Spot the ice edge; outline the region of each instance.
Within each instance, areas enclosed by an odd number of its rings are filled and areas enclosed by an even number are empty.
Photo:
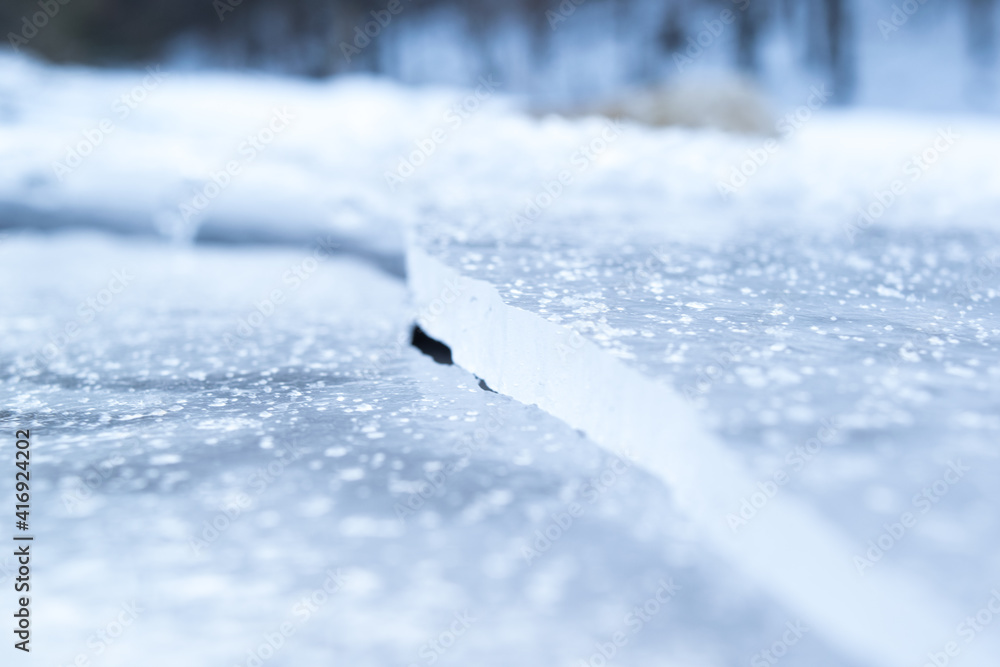
[[[673,389],[632,369],[571,329],[505,303],[492,284],[467,277],[438,260],[411,240],[407,252],[407,276],[422,329],[451,347],[455,363],[488,382],[493,389],[526,404],[533,404],[585,433],[600,446],[627,455],[670,486],[682,511],[687,512],[711,547],[785,605],[801,613],[815,629],[863,663],[903,667],[920,663],[923,651],[913,645],[915,636],[931,645],[945,641],[959,610],[912,579],[886,569],[859,575],[853,561],[852,543],[808,504],[786,492],[773,497],[762,512],[736,534],[729,526],[725,517],[739,508],[741,498],[756,490],[755,479],[735,455],[701,424],[698,414]]]

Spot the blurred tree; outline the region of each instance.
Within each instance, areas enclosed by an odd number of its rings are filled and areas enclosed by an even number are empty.
[[[666,53],[675,53],[683,50],[684,46],[685,33],[681,11],[677,3],[672,3],[669,10],[665,14],[658,35],[659,44]]]
[[[807,14],[807,59],[814,64],[828,71],[834,88],[834,99],[843,102],[849,101],[853,94],[855,78],[854,47],[854,34],[848,0],[810,0],[806,6]]]
[[[737,39],[736,57],[738,66],[747,71],[756,73],[758,69],[758,44],[763,24],[767,20],[771,4],[764,0],[751,1],[743,9],[736,11]]]
[[[993,65],[996,61],[996,0],[967,0],[967,15],[968,49],[974,61],[983,66]]]
[[[499,73],[514,60],[541,70],[561,55],[550,48],[575,30],[579,47],[586,48],[604,31],[615,39],[614,68],[620,84],[651,83],[675,71],[670,65],[671,55],[688,49],[688,40],[704,29],[703,21],[717,18],[725,8],[736,14],[735,28],[719,40],[727,45],[715,50],[741,69],[759,74],[763,39],[779,27],[805,46],[805,62],[826,72],[840,101],[849,100],[855,83],[857,22],[861,19],[862,0],[400,0],[402,9],[376,38],[364,35],[365,27],[384,14],[390,0],[70,0],[22,47],[53,60],[105,64],[162,58],[169,49],[194,48],[199,58],[215,64],[261,68],[318,77],[353,71],[400,73],[406,55],[399,50],[401,29],[425,23],[438,13],[460,18],[456,40],[472,59],[468,70]],[[971,57],[982,66],[994,66],[997,59],[997,0],[966,0],[959,5],[966,13],[966,39]],[[20,34],[25,21],[39,12],[38,0],[4,0],[0,5],[0,22],[6,34]],[[557,34],[548,23],[547,13],[566,5],[576,8]],[[497,25],[520,29],[522,39],[505,42],[498,37]],[[364,43],[364,47],[346,55],[343,46]],[[526,40],[528,54],[510,52]]]

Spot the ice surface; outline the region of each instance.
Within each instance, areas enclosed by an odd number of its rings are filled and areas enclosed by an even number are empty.
[[[539,410],[478,388],[476,379],[461,368],[436,365],[406,344],[411,313],[403,285],[354,260],[327,258],[295,289],[282,278],[310,254],[257,250],[184,249],[83,235],[17,235],[0,246],[3,284],[19,288],[4,295],[1,340],[3,424],[32,428],[35,451],[36,647],[33,664],[69,664],[80,655],[104,665],[243,665],[287,621],[295,632],[264,665],[320,665],[335,660],[360,665],[429,664],[432,638],[447,642],[455,614],[469,613],[474,623],[436,663],[460,665],[577,665],[620,631],[627,639],[620,656],[633,665],[724,665],[741,663],[783,634],[789,611],[726,569],[698,540],[665,485]],[[851,661],[812,632],[794,651],[799,664],[843,666]],[[78,303],[100,298],[116,270],[130,282],[94,319],[83,323]],[[274,289],[287,297],[251,334],[225,341]],[[344,576],[344,588],[314,610],[298,605],[323,585],[330,570]],[[115,620],[132,603],[140,610],[134,622],[108,646],[97,632],[119,633]],[[74,320],[81,329],[54,353],[44,346]],[[627,615],[661,592],[646,618]],[[669,596],[659,580],[680,587]],[[555,536],[550,545],[536,530]]]
[[[958,637],[955,626],[984,607],[997,580],[995,461],[998,424],[997,288],[1000,129],[984,118],[822,111],[768,145],[768,138],[519,115],[501,95],[489,96],[456,124],[448,114],[469,92],[414,90],[364,78],[319,84],[217,74],[170,74],[124,119],[113,108],[147,73],[56,69],[4,56],[0,64],[0,241],[3,424],[36,428],[38,509],[38,653],[44,664],[70,664],[79,654],[106,665],[240,664],[288,619],[296,632],[265,664],[430,665],[430,644],[466,609],[478,620],[436,663],[580,666],[622,631],[621,665],[745,665],[800,620],[810,629],[781,661],[789,665],[914,664]],[[297,118],[188,226],[178,212],[285,105]],[[297,243],[300,251],[172,246],[82,235],[34,236],[21,229],[84,226],[202,241]],[[733,534],[725,516],[781,470],[789,480],[747,526]],[[406,344],[413,319],[452,346],[461,368],[436,366]],[[853,561],[907,510],[919,522],[862,576]],[[52,165],[108,116],[116,128],[62,181]],[[304,624],[292,609],[339,567],[348,584]],[[135,624],[100,655],[88,640],[134,599],[143,610]],[[637,633],[625,615],[654,596],[663,577],[681,588]],[[955,460],[972,467],[924,514],[913,498],[939,481]],[[998,653],[989,632],[962,646],[963,664],[987,664]],[[871,224],[860,224],[857,210],[886,200],[895,180],[903,187]],[[945,149],[914,180],[911,162],[943,137]],[[399,279],[404,234],[409,234],[411,303]],[[213,521],[232,524],[209,544],[191,543]],[[620,475],[612,452],[625,446],[639,460]],[[812,442],[822,450],[802,466],[785,457]],[[719,192],[737,168],[754,172],[731,194]],[[243,492],[251,502],[232,520],[225,513]],[[445,133],[429,155],[418,155],[438,128]],[[584,513],[562,528],[574,499]],[[471,370],[502,394],[482,392]],[[268,463],[281,471],[260,488]],[[549,548],[536,531],[559,536]],[[290,445],[300,457],[279,464]]]
[[[900,193],[886,215],[869,225],[857,225],[857,217],[822,206],[822,187],[784,188],[785,210],[767,208],[765,179],[746,188],[741,208],[651,209],[651,186],[637,205],[627,194],[643,192],[622,173],[635,154],[618,144],[587,165],[586,186],[563,198],[553,179],[539,181],[535,203],[510,208],[506,216],[443,214],[420,225],[413,238],[408,269],[427,331],[452,345],[456,362],[483,377],[496,390],[548,410],[608,447],[629,447],[646,468],[666,480],[708,544],[852,654],[877,664],[911,664],[955,638],[955,625],[989,598],[997,574],[994,512],[1000,366],[996,337],[1000,330],[996,301],[1000,265],[1000,236],[986,224],[988,207],[953,217],[970,200],[937,187],[983,164],[970,154],[950,153],[955,162],[917,190]],[[841,129],[842,146],[827,145],[827,153],[864,170],[871,146]],[[822,183],[842,195],[850,193],[852,176],[837,172]],[[917,518],[898,538],[889,534],[906,511]],[[820,167],[802,160],[794,182],[801,184]],[[998,648],[980,641],[978,658],[986,665]],[[886,533],[886,555],[868,549]],[[599,207],[625,199],[620,211],[608,212]],[[925,211],[920,217],[911,208],[919,200]],[[663,158],[676,169],[683,159]]]

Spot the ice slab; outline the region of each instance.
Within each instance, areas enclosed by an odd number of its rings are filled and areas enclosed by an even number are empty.
[[[997,575],[995,492],[1000,364],[997,344],[1000,235],[984,224],[987,207],[939,187],[983,165],[968,153],[917,190],[872,224],[858,226],[850,210],[832,211],[816,197],[872,182],[840,171],[849,161],[864,172],[871,148],[844,129],[826,136],[815,127],[815,139],[842,163],[799,161],[803,173],[783,184],[784,211],[764,206],[766,185],[747,186],[740,221],[726,206],[673,207],[675,183],[657,195],[654,183],[635,183],[634,148],[610,141],[560,187],[556,164],[534,185],[534,195],[504,209],[496,186],[496,208],[475,214],[462,202],[439,211],[412,234],[408,273],[427,332],[451,345],[455,360],[498,391],[540,406],[609,448],[629,448],[647,469],[666,481],[706,544],[809,621],[830,641],[859,659],[882,665],[916,664],[952,641],[960,642],[965,659],[987,665],[995,645],[958,637],[962,622],[989,601]],[[825,188],[792,188],[830,168]],[[920,136],[911,126],[893,135],[904,143]],[[472,179],[471,192],[489,196],[490,186]],[[665,139],[647,134],[635,138],[662,148]],[[956,209],[969,210],[968,219],[941,215]],[[662,164],[677,170],[680,162],[663,153]],[[701,173],[719,162],[711,155]],[[923,200],[923,216],[911,208]]]
[[[33,444],[35,664],[71,664],[80,658],[105,665],[322,665],[336,659],[358,665],[572,665],[601,659],[601,650],[633,665],[728,665],[746,662],[796,628],[788,665],[859,665],[704,548],[667,487],[623,456],[615,456],[537,408],[479,388],[476,378],[458,367],[439,366],[407,345],[412,310],[404,285],[360,262],[324,256],[300,283],[288,278],[307,268],[312,253],[255,249],[182,248],[85,235],[15,235],[0,245],[0,275],[5,286],[0,323],[0,392],[4,428],[31,428]],[[0,556],[1,576],[9,581],[13,563]],[[9,477],[2,478],[0,492],[9,497]]]

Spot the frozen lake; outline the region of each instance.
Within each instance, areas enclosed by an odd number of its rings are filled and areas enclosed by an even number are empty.
[[[989,605],[997,582],[997,437],[1000,430],[1000,237],[995,224],[1000,128],[990,119],[828,110],[770,138],[615,123],[604,118],[530,118],[501,92],[411,88],[360,78],[318,84],[244,76],[61,69],[0,58],[0,420],[33,433],[37,665],[265,665],[604,665],[916,665],[955,641],[964,665],[993,665],[998,648]],[[409,344],[414,322],[451,346],[457,366],[438,365]],[[67,172],[61,166],[90,141],[89,153]],[[0,579],[9,584],[14,560],[0,556]],[[114,102],[124,94],[137,103],[122,117]]]

